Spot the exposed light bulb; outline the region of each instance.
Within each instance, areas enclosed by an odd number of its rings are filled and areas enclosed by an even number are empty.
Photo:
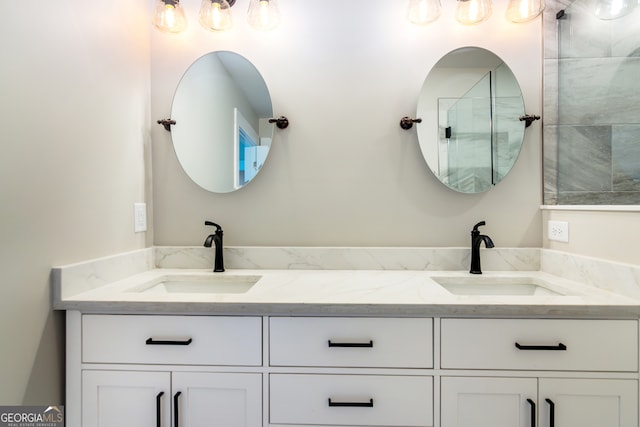
[[[205,29],[213,31],[223,31],[232,27],[232,20],[230,11],[231,5],[225,0],[202,0],[199,16],[199,22]]]
[[[470,25],[484,21],[490,16],[492,11],[491,0],[457,0],[456,18],[461,24]]]
[[[426,25],[438,19],[441,14],[441,4],[440,0],[410,0],[408,12],[408,20],[417,25]]]
[[[507,19],[513,22],[519,23],[529,21],[537,17],[544,10],[545,6],[544,0],[510,0],[506,14]]]
[[[250,25],[255,28],[261,30],[269,30],[278,26],[280,22],[280,17],[277,0],[250,0],[247,19]]]
[[[187,26],[187,20],[183,9],[180,5],[178,0],[157,0],[154,11],[153,22],[154,26],[161,31],[171,33],[178,33],[184,31]]]
[[[631,0],[598,0],[596,3],[595,14],[599,19],[608,20],[622,17],[630,13],[634,9],[637,4],[637,1]]]

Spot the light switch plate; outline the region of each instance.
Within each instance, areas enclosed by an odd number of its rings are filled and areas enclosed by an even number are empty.
[[[147,230],[146,207],[146,203],[134,203],[134,232],[143,232]]]
[[[548,236],[549,240],[564,242],[569,242],[569,223],[565,221],[553,221],[549,220],[548,223]]]

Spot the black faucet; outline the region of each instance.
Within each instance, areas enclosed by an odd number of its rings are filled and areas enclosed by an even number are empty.
[[[478,227],[486,225],[485,221],[481,221],[474,226],[471,232],[471,260],[470,273],[475,274],[482,274],[481,268],[480,253],[480,244],[484,241],[486,248],[493,248],[494,244],[492,240],[489,236],[485,235],[481,235]]]
[[[224,272],[223,251],[223,231],[220,225],[217,224],[210,221],[205,221],[205,226],[215,226],[216,228],[215,232],[207,237],[204,243],[204,247],[212,247],[212,245],[215,245],[215,251],[214,272]]]

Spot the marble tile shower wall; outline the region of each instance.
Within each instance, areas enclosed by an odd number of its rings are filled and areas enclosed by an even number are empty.
[[[640,71],[640,32],[636,23],[640,16],[640,8],[623,18],[606,21],[594,17],[595,0],[577,0],[570,4],[559,2],[545,13],[545,35],[544,186],[544,204],[640,204],[640,91],[629,87],[637,88]],[[562,9],[567,12],[564,18],[556,20],[555,13]]]

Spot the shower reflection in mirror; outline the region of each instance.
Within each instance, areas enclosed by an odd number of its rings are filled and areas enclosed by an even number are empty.
[[[523,131],[523,125],[516,120],[522,108],[522,102],[518,88],[513,85],[515,81],[509,69],[503,63],[487,72],[462,97],[438,99],[438,113],[439,133],[437,174],[443,183],[461,192],[474,192],[489,188],[502,180],[511,167],[519,150],[512,150],[512,146],[519,146]]]
[[[524,103],[518,82],[508,66],[496,55],[484,49],[472,47],[456,49],[444,56],[429,73],[422,87],[418,100],[417,117],[423,120],[417,124],[417,133],[422,153],[430,169],[441,182],[453,190],[464,193],[475,193],[487,191],[502,180],[512,168],[520,152],[524,136],[525,123],[519,119],[524,115]]]

